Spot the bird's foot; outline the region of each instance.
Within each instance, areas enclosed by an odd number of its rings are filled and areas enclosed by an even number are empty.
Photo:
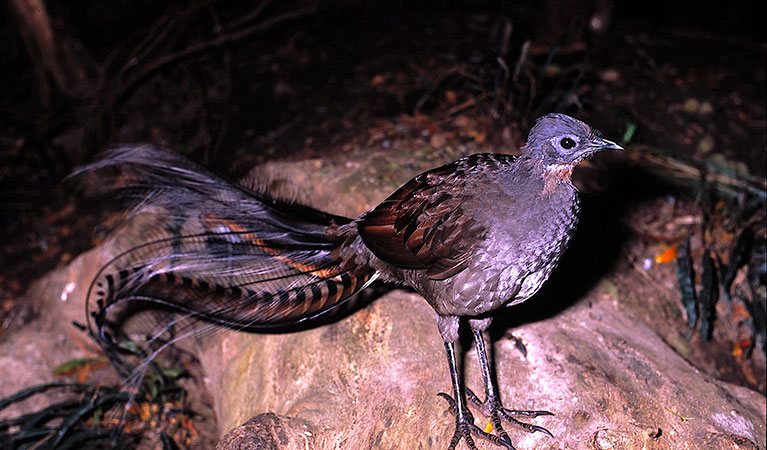
[[[437,394],[446,399],[448,402],[452,411],[456,416],[456,427],[447,450],[454,450],[461,439],[465,440],[467,447],[471,450],[478,450],[476,446],[472,435],[480,437],[509,450],[516,450],[509,440],[508,435],[501,437],[488,433],[473,424],[473,417],[468,410],[460,415],[457,409],[455,400],[447,394],[443,393]]]
[[[508,435],[501,425],[501,419],[505,420],[506,422],[531,433],[536,432],[540,432],[553,438],[553,434],[546,429],[542,427],[519,421],[513,416],[531,418],[554,415],[552,412],[541,410],[513,410],[505,408],[496,397],[489,397],[483,402],[470,389],[466,388],[466,397],[468,401],[478,407],[483,414],[490,418],[492,426],[496,429],[498,433],[504,440],[509,441]]]

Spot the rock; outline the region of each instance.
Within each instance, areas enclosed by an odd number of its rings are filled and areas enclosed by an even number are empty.
[[[313,435],[306,425],[295,419],[282,418],[272,413],[266,413],[255,416],[242,425],[233,429],[221,438],[217,446],[217,450],[302,450],[313,447]]]
[[[210,385],[216,385],[216,403],[220,429],[225,430],[237,425],[262,412],[271,412],[281,417],[300,419],[314,430],[314,448],[418,448],[419,443],[433,441],[443,434],[449,436],[453,420],[448,413],[446,402],[436,396],[436,385],[445,390],[451,386],[443,355],[444,349],[435,327],[434,314],[429,306],[417,296],[398,291],[377,300],[371,305],[336,323],[296,333],[269,335],[252,335],[228,332],[210,342],[199,355]]]
[[[62,381],[54,378],[53,370],[70,359],[92,357],[98,354],[97,346],[74,326],[72,322],[85,323],[84,299],[88,284],[108,254],[102,249],[96,249],[76,259],[66,267],[55,270],[33,283],[19,302],[34,311],[35,319],[22,324],[17,324],[4,334],[0,346],[0,399],[8,396],[22,389],[45,382]],[[62,400],[62,396],[56,390],[34,396],[23,403],[16,403],[0,411],[0,420],[39,410],[55,400]]]

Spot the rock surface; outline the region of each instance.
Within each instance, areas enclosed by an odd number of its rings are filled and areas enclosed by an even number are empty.
[[[650,329],[627,318],[615,299],[603,298],[598,288],[588,296],[597,300],[589,306],[586,301],[548,320],[527,324],[514,332],[526,344],[528,355],[525,359],[508,337],[495,342],[494,350],[501,395],[508,408],[549,409],[557,415],[533,421],[549,429],[556,438],[509,429],[518,449],[668,449],[691,448],[724,449],[759,449],[765,446],[765,402],[762,396],[750,390],[714,380],[698,372],[660,340]],[[446,403],[435,393],[451,389],[442,347],[430,307],[416,295],[395,290],[357,313],[335,324],[293,334],[262,336],[228,333],[201,354],[212,384],[218,385],[217,406],[221,429],[240,424],[256,414],[272,412],[283,418],[299,419],[312,432],[312,448],[445,449],[452,434],[453,420]],[[465,362],[467,384],[478,392],[482,383],[474,350],[468,351]],[[484,426],[487,420],[475,413],[477,425]]]

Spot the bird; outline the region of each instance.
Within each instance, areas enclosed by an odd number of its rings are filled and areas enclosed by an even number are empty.
[[[436,325],[444,344],[452,386],[452,396],[442,392],[455,416],[455,428],[448,448],[452,450],[463,440],[469,449],[476,450],[475,436],[508,449],[515,449],[502,422],[551,436],[548,429],[517,420],[553,414],[547,411],[511,410],[502,405],[491,372],[483,335],[492,322],[494,311],[516,305],[532,297],[548,279],[568,245],[578,223],[579,199],[570,175],[578,163],[600,151],[623,149],[587,124],[564,114],[552,113],[535,120],[521,154],[485,153],[470,155],[415,176],[374,208],[354,219],[323,212],[290,199],[279,199],[262,190],[250,189],[229,182],[168,149],[149,145],[127,146],[115,149],[82,171],[120,172],[119,185],[138,201],[126,230],[115,233],[115,254],[95,275],[87,294],[88,331],[123,376],[136,379],[158,353],[177,340],[200,331],[187,323],[197,322],[255,332],[306,324],[331,314],[376,280],[408,286],[423,297],[436,312]],[[153,307],[180,314],[142,337],[142,365],[128,363],[119,343],[128,337],[122,328],[134,313]],[[473,335],[484,383],[484,401],[463,384],[457,368],[455,343],[466,324]],[[473,403],[491,420],[495,433],[476,427],[468,403]]]

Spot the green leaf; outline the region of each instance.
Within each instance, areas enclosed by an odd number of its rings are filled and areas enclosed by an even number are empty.
[[[186,372],[185,369],[181,368],[164,368],[166,369],[162,369],[162,371],[163,375],[169,378],[173,379],[177,379],[181,376]]]
[[[137,344],[132,341],[128,340],[123,340],[125,341],[121,341],[118,345],[118,348],[138,355],[142,353],[141,352]]]
[[[96,362],[99,358],[74,358],[76,359],[71,359],[54,368],[52,373],[57,376],[66,375],[89,364]]]
[[[627,121],[626,124],[626,130],[623,135],[622,142],[624,145],[630,143],[635,133],[637,128],[637,124],[635,122]]]

